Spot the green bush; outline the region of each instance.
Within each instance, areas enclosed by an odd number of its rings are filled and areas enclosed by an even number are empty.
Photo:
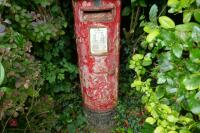
[[[4,0],[0,2],[0,71],[0,122],[0,128],[2,132],[21,132],[22,130],[26,132],[59,132],[67,130],[67,125],[74,125],[72,121],[76,121],[76,118],[82,118],[76,126],[81,127],[85,121],[80,110],[80,94],[81,93],[76,93],[80,83],[75,82],[77,77],[77,67],[72,63],[76,63],[73,61],[75,48],[72,45],[73,39],[73,29],[71,25],[67,27],[69,21],[72,25],[72,12],[66,13],[70,10],[71,12],[69,1],[64,2],[60,1],[46,0],[17,1],[13,0],[10,1]],[[65,15],[69,15],[71,16],[65,19]],[[72,108],[76,103],[79,103],[76,107]],[[66,33],[64,32],[70,29],[70,32]],[[77,116],[75,114],[77,110]]]
[[[165,0],[161,1],[157,0],[152,1],[142,0],[130,0],[128,1],[122,1],[122,18],[121,25],[122,29],[121,44],[121,63],[120,70],[119,103],[117,108],[116,121],[116,126],[112,131],[118,133],[149,133],[153,132],[158,133],[195,133],[199,132],[200,125],[199,121],[200,113],[200,91],[199,84],[200,76],[199,72],[200,68],[199,64],[200,24],[200,0]],[[88,128],[82,109],[82,103],[77,64],[77,60],[74,34],[73,15],[71,1],[53,0],[32,0],[28,1],[24,0],[0,0],[0,131],[5,133],[38,132],[46,133],[67,132],[71,133],[80,132],[92,132]]]
[[[200,25],[199,16],[200,18],[199,9],[199,1],[189,0],[168,0],[167,4],[169,8],[168,12],[174,14],[179,13],[183,16],[181,21],[175,18],[171,19],[171,18],[162,14],[158,15],[158,7],[154,4],[149,11],[149,18],[150,22],[143,22],[141,25],[145,28],[143,29],[147,34],[145,40],[141,42],[140,47],[137,51],[137,53],[132,56],[129,67],[135,71],[135,78],[131,86],[143,94],[142,101],[145,105],[146,110],[149,112],[150,116],[146,118],[146,122],[155,128],[154,133],[189,133],[193,132],[195,133],[200,131],[200,100],[199,96],[200,92],[200,76],[199,72],[200,68],[199,63],[200,55],[199,57],[200,49]]]

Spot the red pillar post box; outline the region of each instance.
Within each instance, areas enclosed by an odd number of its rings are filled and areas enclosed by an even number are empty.
[[[119,59],[120,35],[120,14],[121,4],[120,0],[73,0],[73,4],[75,24],[75,29],[77,48],[78,55],[80,76],[82,96],[83,98],[86,115],[94,123],[101,125],[106,124],[106,119],[111,116],[113,111],[117,104],[118,94],[118,81]]]

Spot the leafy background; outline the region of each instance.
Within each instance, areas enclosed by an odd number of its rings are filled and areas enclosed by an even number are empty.
[[[157,0],[150,1],[144,0],[128,0],[122,1],[121,40],[121,57],[120,74],[119,101],[115,118],[116,122],[113,132],[118,133],[191,133],[197,133],[200,129],[200,83],[199,65],[200,61],[199,37],[200,33],[200,10],[199,12],[200,0],[165,0],[161,1]],[[78,73],[76,50],[74,33],[72,5],[70,1],[52,0],[32,0],[28,1],[22,0],[0,0],[0,109],[0,129],[2,133],[40,132],[45,133],[52,132],[56,132],[60,133],[65,132],[73,133],[78,132],[92,132],[88,127],[87,122],[82,110],[82,103]]]

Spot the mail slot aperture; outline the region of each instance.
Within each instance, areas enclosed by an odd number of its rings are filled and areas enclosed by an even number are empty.
[[[92,22],[101,22],[112,21],[114,17],[115,13],[114,15],[114,8],[109,8],[107,9],[88,9],[90,10],[86,9],[82,9],[81,12],[81,18],[83,21]]]

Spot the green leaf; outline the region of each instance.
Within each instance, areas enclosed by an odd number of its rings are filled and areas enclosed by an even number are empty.
[[[196,92],[195,99],[200,100],[200,90],[197,94]]]
[[[156,121],[157,120],[152,117],[147,117],[149,118],[146,118],[145,122],[150,123],[148,124],[153,125]]]
[[[180,116],[179,118],[179,122],[184,123],[182,124],[187,124],[193,121],[193,119],[189,117],[185,116]]]
[[[18,46],[22,48],[23,47],[25,43],[25,39],[23,35],[18,33],[16,33],[15,38],[15,42],[17,45]]]
[[[174,67],[170,61],[169,60],[165,60],[164,63],[163,61],[161,65],[160,63],[160,71],[162,72],[166,72],[173,69]]]
[[[131,0],[131,3],[133,3],[137,1],[138,0]]]
[[[122,16],[129,16],[131,13],[131,8],[127,6],[127,7],[124,8],[122,12]]]
[[[189,60],[185,62],[185,64],[187,68],[190,72],[196,72],[200,70],[200,66],[198,64],[194,63],[190,60]]]
[[[191,50],[190,51],[190,59],[191,61],[196,63],[200,63],[200,49],[193,49]]]
[[[134,54],[132,58],[134,61],[141,60],[144,58],[144,55],[140,54],[136,54],[135,55]]]
[[[154,127],[154,126],[147,123],[144,123],[144,124],[141,130],[141,133],[153,133]]]
[[[149,43],[153,41],[160,33],[158,29],[153,30],[151,33],[148,34],[147,38],[146,39],[148,43],[149,41]]]
[[[159,18],[159,23],[162,25],[160,26],[166,29],[173,28],[175,28],[175,24],[174,21],[170,18],[166,16],[162,16],[160,17]]]
[[[144,66],[149,66],[153,63],[152,62],[151,58],[147,57],[144,57],[144,61],[143,59],[142,64]]]
[[[200,15],[199,11],[195,11],[197,12],[194,12],[194,17],[196,21],[200,23]]]
[[[76,133],[76,128],[74,124],[72,123],[67,125],[68,131],[70,133]]]
[[[154,133],[165,133],[165,129],[163,127],[159,126],[155,128],[157,129],[154,130]]]
[[[172,50],[174,55],[178,58],[180,58],[182,56],[183,48],[181,44],[177,43],[176,43],[172,45]]]
[[[192,133],[187,129],[181,129],[179,133]]]
[[[168,121],[171,122],[176,123],[179,119],[173,115],[168,115],[167,118]]]
[[[1,62],[0,63],[0,86],[2,84],[5,76],[5,71],[3,66]]]
[[[163,42],[163,43],[167,44],[163,46],[168,46],[172,44],[174,44],[175,41],[173,41],[177,39],[175,33],[172,31],[164,29],[161,29],[160,35],[159,36],[159,40],[160,38]]]
[[[176,93],[178,89],[173,87],[167,87],[166,89],[167,93],[171,94]]]
[[[192,38],[195,42],[200,43],[200,27],[194,26],[193,29],[192,34]]]
[[[163,73],[158,73],[157,78],[158,78],[157,83],[158,84],[164,84],[166,81],[167,80]]]
[[[0,32],[1,34],[0,35],[5,32],[6,28],[5,26],[0,23]]]
[[[12,89],[7,87],[2,87],[1,86],[0,91],[5,93],[9,95],[13,94],[12,93]]]
[[[193,0],[180,0],[180,7],[183,8],[190,7],[190,5],[195,1]]]
[[[188,11],[185,11],[183,14],[183,23],[187,23],[190,22],[192,16],[192,12]]]
[[[164,88],[163,88],[160,86],[156,87],[156,88],[155,92],[158,99],[162,98],[164,96],[165,92]]]
[[[190,76],[185,78],[183,81],[184,84],[186,89],[189,90],[194,90],[199,88],[200,86],[200,74],[196,74],[195,76],[194,74]]]
[[[168,0],[168,1],[167,5],[171,7],[176,7],[179,3],[179,1],[177,0]]]
[[[52,4],[53,0],[35,0],[33,1],[37,4],[39,4],[44,7],[50,6]]]
[[[196,99],[195,98],[193,95],[191,95],[188,100],[188,105],[190,109],[191,112],[195,114],[200,115],[200,100]]]
[[[174,131],[170,131],[167,133],[179,133],[175,131]]]
[[[142,29],[147,33],[150,33],[155,30],[157,29],[156,25],[155,25],[152,23],[148,23],[144,25],[146,26]]]
[[[79,126],[83,125],[86,121],[86,118],[81,114],[80,113],[77,117],[77,125]]]
[[[145,0],[137,0],[139,6],[143,7],[147,7],[146,6]]]
[[[200,0],[196,0],[196,4],[199,8],[200,4]]]
[[[176,25],[176,28],[175,29],[179,31],[183,31],[187,32],[192,31],[194,26],[200,26],[198,23],[191,22],[189,23],[184,24]]]
[[[27,92],[29,96],[34,97],[38,97],[39,96],[39,92],[36,90],[32,89],[28,89]]]
[[[131,85],[132,88],[137,87],[141,87],[143,83],[141,82],[143,81],[138,80],[134,80],[134,81]]]
[[[167,105],[163,104],[160,104],[160,106],[163,110],[165,113],[171,113],[172,111],[171,107]]]
[[[149,14],[149,20],[153,23],[157,25],[157,18],[158,8],[156,4],[154,4],[151,8]]]

